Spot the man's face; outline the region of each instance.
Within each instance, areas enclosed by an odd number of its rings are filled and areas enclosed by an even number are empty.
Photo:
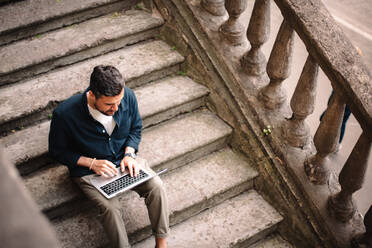
[[[113,116],[117,110],[124,95],[124,90],[123,88],[121,92],[119,95],[113,96],[100,96],[99,98],[95,97],[93,93],[91,93],[93,100],[94,107],[103,114],[104,114],[108,116]]]

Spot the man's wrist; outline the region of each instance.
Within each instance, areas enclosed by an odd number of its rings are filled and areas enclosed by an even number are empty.
[[[136,150],[132,147],[128,146],[127,146],[124,151],[124,153],[135,153]]]
[[[136,154],[133,152],[128,152],[124,154],[124,157],[130,157],[134,159],[136,159]]]

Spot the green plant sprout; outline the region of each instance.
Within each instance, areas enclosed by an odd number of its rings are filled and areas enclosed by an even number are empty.
[[[182,71],[178,71],[177,75],[178,74],[179,75],[186,76],[186,72]]]
[[[264,135],[267,136],[271,134],[272,132],[272,127],[269,125],[267,125],[263,130]]]

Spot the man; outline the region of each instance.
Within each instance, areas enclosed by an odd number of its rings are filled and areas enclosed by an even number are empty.
[[[131,176],[137,176],[140,166],[135,159],[141,137],[142,122],[139,112],[136,98],[132,90],[126,87],[123,77],[115,67],[99,65],[95,67],[91,75],[89,88],[82,94],[74,95],[62,103],[54,110],[49,135],[49,152],[57,161],[68,166],[72,179],[95,204],[99,208],[103,226],[113,247],[130,247],[121,213],[121,207],[117,198],[107,199],[96,190],[90,183],[90,177],[94,174],[109,177],[116,175],[119,169],[124,171],[127,166]],[[158,176],[134,188],[139,195],[145,198],[153,231],[156,238],[156,248],[166,248],[166,237],[169,230],[169,217],[167,205],[167,199],[162,182]]]

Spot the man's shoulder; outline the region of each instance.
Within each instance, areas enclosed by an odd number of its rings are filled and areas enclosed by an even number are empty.
[[[135,94],[133,90],[127,87],[125,87],[125,91],[124,96],[122,100],[123,103],[124,101],[124,104],[132,104],[137,102],[137,100]]]
[[[72,96],[58,105],[56,109],[53,111],[57,114],[61,116],[63,116],[74,113],[74,112],[79,110],[82,102],[82,100],[81,102],[82,94],[78,94]]]
[[[131,88],[125,87],[125,96],[133,98],[131,97],[135,97],[135,93],[134,92]]]

